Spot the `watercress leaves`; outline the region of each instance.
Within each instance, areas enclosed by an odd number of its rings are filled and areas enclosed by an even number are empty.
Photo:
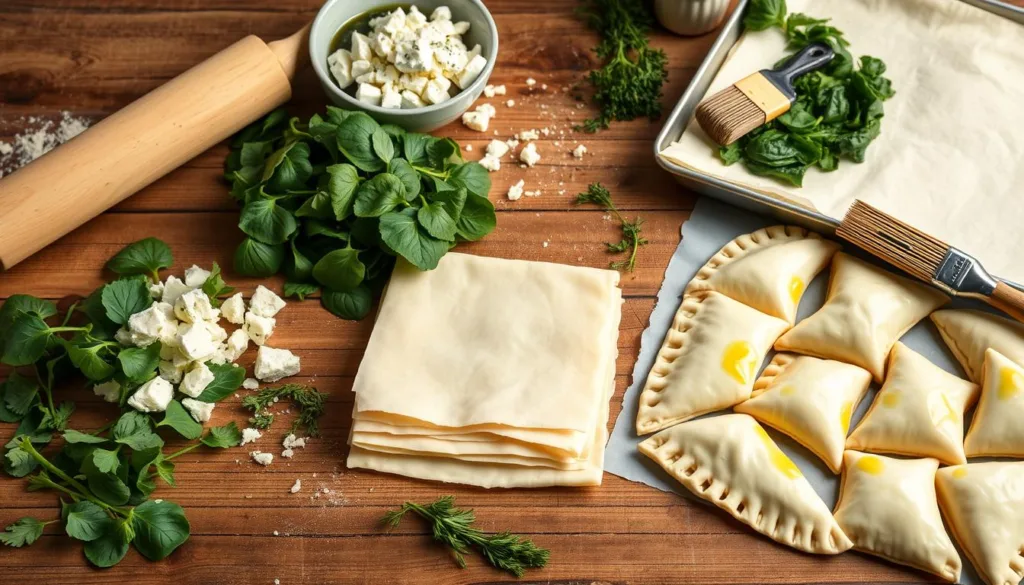
[[[241,385],[245,378],[245,369],[232,364],[218,364],[208,363],[207,366],[214,375],[214,380],[209,383],[197,400],[211,403],[219,401],[234,393]]]
[[[158,341],[144,348],[125,348],[119,352],[117,358],[122,371],[129,380],[141,382],[148,380],[159,366],[161,345]]]
[[[384,163],[388,163],[395,155],[394,145],[389,134],[383,128],[379,127],[373,132],[371,139],[372,145],[374,152]]]
[[[72,504],[68,507],[65,528],[68,535],[75,539],[87,542],[101,538],[113,522],[100,506],[90,501],[80,501]]]
[[[211,428],[207,434],[201,440],[202,444],[208,447],[215,448],[229,448],[237,446],[241,443],[242,435],[235,422],[233,421],[224,426]]]
[[[169,268],[173,263],[173,255],[168,245],[159,239],[150,237],[128,245],[106,263],[107,268],[115,273],[123,276],[140,275],[152,276],[154,280],[159,280],[159,270]]]
[[[118,564],[127,554],[129,547],[129,543],[125,538],[122,530],[116,524],[111,523],[104,534],[94,540],[85,543],[83,550],[88,562],[99,568],[109,568]]]
[[[743,23],[746,28],[755,31],[761,31],[776,26],[781,27],[785,27],[786,23],[787,8],[785,0],[762,0],[751,3],[744,18]]]
[[[195,421],[180,402],[176,400],[172,400],[169,404],[162,421],[156,424],[157,427],[169,427],[173,429],[184,438],[191,440],[199,438],[202,434],[203,428],[201,424]]]
[[[6,527],[4,532],[0,532],[0,543],[12,547],[17,548],[30,545],[37,541],[42,535],[46,524],[34,518],[29,517],[25,517]]]
[[[227,285],[223,278],[221,270],[217,262],[213,262],[209,277],[204,282],[201,288],[204,293],[210,298],[211,302],[215,307],[220,305],[218,297],[232,294],[236,288]]]
[[[481,239],[492,231],[496,225],[496,216],[493,205],[487,198],[476,195],[469,194],[466,198],[462,211],[457,222],[457,234],[466,241],[475,241]]]
[[[322,303],[330,312],[344,319],[353,320],[360,320],[366,317],[372,308],[372,294],[369,288],[363,284],[351,290],[347,291],[323,290]]]
[[[456,222],[448,212],[443,202],[433,202],[423,206],[417,212],[417,219],[421,226],[432,236],[441,240],[454,241],[456,233]]]
[[[50,338],[50,329],[44,321],[35,314],[27,313],[21,313],[14,321],[8,329],[4,338],[5,342],[3,348],[2,363],[12,366],[26,366],[32,364],[41,358],[46,349],[47,343]]]
[[[128,322],[129,317],[148,308],[153,302],[146,283],[137,279],[120,279],[104,286],[101,295],[102,304],[106,311],[107,317],[116,324],[123,325]]]
[[[394,209],[398,206],[405,203],[405,191],[404,185],[398,177],[389,173],[382,173],[362,184],[357,193],[354,208],[355,215],[359,217],[378,217]]]
[[[374,133],[379,129],[379,125],[367,114],[359,112],[349,114],[338,126],[337,133],[337,144],[340,152],[344,154],[349,161],[362,171],[375,172],[383,168],[384,164],[374,151],[372,140]]]
[[[284,246],[265,244],[250,237],[246,237],[237,249],[234,258],[234,270],[243,275],[257,277],[268,277],[278,272],[283,264],[285,253]]]
[[[250,237],[266,244],[282,244],[297,228],[297,223],[291,212],[280,206],[277,200],[273,198],[265,198],[246,203],[241,212],[239,223],[239,228]]]
[[[309,160],[310,152],[309,146],[302,142],[292,142],[275,151],[267,160],[263,175],[262,180],[268,183],[268,188],[276,191],[301,190],[314,171]]]
[[[158,561],[167,557],[189,538],[190,526],[182,508],[178,505],[167,501],[148,501],[136,507],[132,516],[135,535],[134,545],[143,556],[152,561]]]
[[[448,243],[434,238],[419,225],[416,217],[417,211],[411,208],[398,212],[388,213],[381,217],[380,224],[380,232],[384,243],[411,263],[422,270],[431,270],[435,268],[440,259],[448,251]]]
[[[365,266],[359,259],[359,251],[352,248],[342,248],[328,253],[319,260],[313,268],[312,275],[320,284],[328,288],[340,291],[352,290],[362,282],[365,276]]]
[[[285,282],[283,289],[284,296],[288,298],[296,298],[301,301],[305,300],[305,297],[312,295],[319,291],[319,286],[311,284],[292,282]]]

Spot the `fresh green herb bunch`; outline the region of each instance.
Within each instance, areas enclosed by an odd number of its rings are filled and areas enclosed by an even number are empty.
[[[383,286],[398,255],[422,270],[434,269],[441,257],[459,241],[476,241],[492,231],[496,223],[494,208],[487,198],[491,184],[487,170],[477,163],[463,161],[459,145],[451,139],[407,132],[394,125],[379,125],[369,115],[328,106],[326,116],[314,115],[304,124],[279,109],[235,136],[225,167],[232,195],[242,206],[239,227],[247,236],[235,252],[235,270],[241,274],[264,277],[283,271],[287,278],[284,293],[301,299],[323,287],[321,301],[328,310],[345,319],[362,319],[370,311],[373,293]]]
[[[626,260],[610,262],[610,268],[630,272],[634,271],[638,249],[650,242],[641,236],[643,221],[639,216],[631,221],[626,219],[617,209],[612,200],[610,191],[598,182],[589,185],[587,192],[579,193],[574,201],[576,205],[588,203],[596,204],[613,214],[620,223],[623,234],[623,239],[615,243],[606,243],[607,250],[612,253],[628,253]]]
[[[158,479],[174,486],[174,459],[199,447],[227,448],[240,444],[241,434],[234,423],[204,431],[177,400],[172,401],[160,420],[125,407],[129,395],[157,375],[161,348],[159,342],[144,348],[124,346],[115,339],[115,332],[134,314],[153,305],[148,279],[159,280],[159,271],[174,263],[169,246],[153,237],[127,246],[106,265],[121,277],[97,289],[80,304],[73,304],[62,313],[53,302],[26,295],[12,295],[0,308],[0,362],[14,369],[0,386],[0,422],[18,424],[14,437],[4,446],[3,469],[11,477],[28,479],[28,490],[51,489],[61,493],[61,517],[47,521],[24,517],[0,532],[0,544],[16,547],[29,545],[39,539],[46,525],[60,523],[70,537],[84,542],[85,557],[95,566],[110,567],[121,561],[132,544],[146,559],[163,559],[189,538],[189,524],[180,506],[169,502],[149,500]],[[68,427],[75,408],[73,401],[56,402],[54,392],[80,375],[93,384],[114,382],[120,390],[117,400],[122,414],[99,430],[87,434]],[[215,403],[236,390],[244,378],[244,369],[210,364],[216,376],[198,400]],[[154,429],[167,426],[186,439],[200,441],[165,456],[163,439]],[[203,287],[218,294],[228,290],[216,268]],[[42,453],[58,434],[62,434],[63,446],[51,455]]]
[[[584,122],[580,128],[591,133],[608,128],[611,121],[627,121],[643,117],[655,120],[661,115],[661,88],[667,76],[666,66],[667,57],[663,51],[649,46],[648,33],[655,23],[645,0],[585,0],[580,12],[585,16],[590,27],[600,34],[601,39],[594,52],[605,62],[601,68],[590,72],[588,79],[595,90],[593,98],[601,110],[599,115]]]
[[[473,510],[456,509],[454,496],[444,496],[426,506],[406,501],[398,510],[388,511],[382,519],[382,523],[393,528],[398,526],[406,513],[412,511],[431,523],[433,538],[448,547],[459,568],[466,568],[464,555],[474,548],[493,566],[519,577],[524,576],[526,568],[543,568],[550,559],[550,551],[536,546],[531,540],[505,532],[489,535],[474,527],[475,515]]]
[[[287,384],[274,388],[265,388],[256,393],[243,398],[242,405],[252,412],[251,423],[254,427],[263,430],[270,428],[274,420],[274,415],[267,410],[279,400],[290,400],[299,411],[299,415],[292,424],[291,432],[295,433],[304,427],[309,435],[315,437],[320,436],[319,427],[319,418],[324,414],[326,399],[326,395],[320,392],[314,387],[297,384]]]
[[[890,79],[883,77],[887,66],[878,58],[862,56],[857,64],[848,49],[849,44],[841,31],[828,24],[829,19],[818,19],[799,13],[787,14],[785,0],[753,0],[743,22],[748,29],[758,31],[777,27],[787,36],[787,48],[795,52],[814,42],[826,42],[837,55],[825,69],[801,76],[795,83],[797,99],[789,111],[718,152],[726,165],[741,161],[749,171],[800,187],[807,170],[813,166],[827,172],[836,170],[842,157],[859,163],[865,160],[867,148],[880,133],[884,113],[883,102],[895,95]]]

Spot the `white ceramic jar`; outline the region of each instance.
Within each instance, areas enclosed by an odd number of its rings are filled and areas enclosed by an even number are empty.
[[[692,36],[701,35],[714,29],[720,25],[724,18],[728,9],[730,0],[655,0],[655,11],[657,18],[661,24],[671,31],[679,35]]]

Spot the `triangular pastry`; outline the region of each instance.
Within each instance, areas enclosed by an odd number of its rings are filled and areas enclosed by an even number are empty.
[[[972,424],[964,442],[966,457],[1011,457],[1024,458],[1024,367],[1012,361],[994,349],[990,349],[986,351],[981,397]]]
[[[749,398],[757,372],[773,342],[790,326],[787,322],[765,314],[717,292],[702,292],[684,297],[646,381],[640,397],[636,428],[639,435],[647,434],[700,415],[729,407]]]
[[[787,321],[791,324],[795,321],[798,305],[807,286],[816,275],[824,269],[838,249],[839,245],[801,227],[780,225],[765,228],[740,236],[727,244],[704,265],[686,288],[685,294],[692,294],[699,291],[714,290],[764,313]]]
[[[938,461],[934,459],[905,460],[847,450],[844,456],[844,472],[835,517],[844,532],[852,539],[855,549],[934,574],[951,582],[957,582],[963,563],[943,526],[936,498],[935,480]]]
[[[845,442],[848,449],[934,458],[951,465],[966,463],[963,443],[964,429],[964,413],[977,399],[979,389],[977,385],[946,372],[902,343],[897,343],[891,354],[887,378],[867,413]]]
[[[955,538],[983,580],[990,585],[1018,585],[1024,577],[1024,476],[1024,462],[1004,463],[1000,461],[944,468],[937,472],[936,485],[941,508]]]
[[[862,367],[871,372],[875,380],[881,382],[884,376],[886,359],[890,350],[897,340],[920,320],[949,300],[946,295],[930,287],[893,274],[843,253],[837,253],[834,258],[826,304],[819,310],[799,323],[776,342],[775,349],[842,361]]]
[[[639,451],[656,462],[694,494],[718,506],[755,530],[781,543],[809,553],[838,554],[853,546],[825,505],[798,468],[778,447],[754,418],[741,414],[728,414],[684,423],[662,431],[639,444]]]
[[[943,310],[932,313],[931,318],[946,344],[960,363],[971,380],[980,383],[982,375],[986,349],[993,348],[1017,364],[1024,364],[1024,324],[1019,323],[990,313],[973,310]]]
[[[791,354],[777,354],[755,383],[751,399],[736,406],[735,412],[745,413],[793,438],[821,458],[834,473],[838,473],[842,465],[844,447],[852,415],[871,384],[871,374],[859,367],[835,361]]]

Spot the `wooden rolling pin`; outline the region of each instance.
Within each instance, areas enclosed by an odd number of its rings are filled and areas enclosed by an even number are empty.
[[[67,142],[0,181],[0,268],[6,270],[178,167],[287,101],[291,96],[291,79],[308,60],[309,25],[287,38],[267,44],[255,36],[246,37],[156,89]]]

